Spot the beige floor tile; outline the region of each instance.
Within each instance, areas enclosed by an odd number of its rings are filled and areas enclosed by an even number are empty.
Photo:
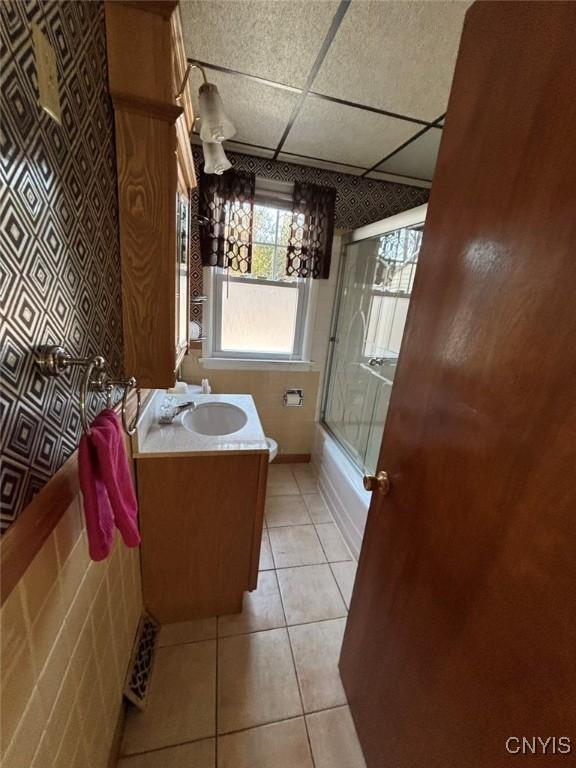
[[[301,494],[313,494],[318,492],[317,473],[310,464],[297,464],[293,466],[293,473],[298,487]]]
[[[180,746],[167,748],[121,759],[118,764],[118,768],[215,768],[215,739],[210,739],[204,740]]]
[[[288,526],[268,529],[275,564],[277,568],[324,563],[326,559],[314,526],[302,525],[298,526]]]
[[[283,463],[282,464],[276,463],[271,463],[268,468],[268,483],[274,482],[294,477],[291,464]]]
[[[306,716],[309,734],[316,768],[367,768],[348,706],[312,714]]]
[[[332,571],[348,608],[349,608],[356,574],[357,565],[355,561],[351,560],[352,561],[340,562],[336,562],[331,564]]]
[[[259,567],[259,571],[266,571],[274,568],[274,563],[268,533],[265,529],[263,532],[260,554]]]
[[[303,717],[291,720],[275,723],[218,738],[218,768],[313,768],[305,725]]]
[[[281,569],[277,571],[278,578],[287,621],[289,625],[318,621],[346,616],[347,611],[336,582],[328,564],[315,565]]]
[[[218,633],[220,637],[236,635],[282,627],[286,625],[283,608],[275,571],[261,571],[258,576],[258,587],[256,591],[244,593],[243,608],[242,613],[218,617]]]
[[[285,496],[274,496],[269,498],[266,503],[265,514],[268,528],[289,525],[312,524],[312,520],[301,496],[291,495]]]
[[[316,526],[316,530],[327,558],[329,562],[352,560],[351,555],[335,523],[321,524]]]
[[[305,712],[309,712],[347,704],[345,693],[339,676],[338,663],[346,619],[336,619],[316,623],[290,627],[289,631]]]
[[[162,647],[192,642],[212,639],[216,637],[217,633],[217,620],[214,616],[213,618],[199,619],[163,625],[159,634],[158,647]]]
[[[282,495],[298,495],[300,492],[290,466],[288,465],[269,465],[267,488],[267,497]]]
[[[224,638],[219,641],[218,657],[218,729],[220,734],[251,727],[292,717],[302,714],[302,709],[289,641],[286,629],[276,629],[263,632]]]
[[[316,524],[333,522],[332,516],[321,494],[320,493],[304,494],[303,499],[312,520]]]
[[[123,755],[146,751],[212,736],[215,730],[216,640],[160,648],[157,652],[147,707],[143,713],[135,709],[128,710],[122,748]]]

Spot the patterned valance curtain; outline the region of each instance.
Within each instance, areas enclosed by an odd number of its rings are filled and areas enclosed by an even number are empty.
[[[199,212],[201,257],[203,266],[216,266],[246,273],[251,272],[252,246],[252,230],[255,184],[255,174],[231,169],[221,175],[201,173],[199,193]]]
[[[325,279],[329,277],[335,214],[336,189],[297,181],[294,183],[292,220],[288,247],[287,274],[302,277],[309,277]]]

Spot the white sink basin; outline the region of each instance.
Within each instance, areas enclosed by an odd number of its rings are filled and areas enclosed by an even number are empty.
[[[209,402],[197,405],[194,410],[186,411],[182,418],[183,426],[190,431],[205,435],[227,435],[238,431],[246,425],[248,418],[246,413],[239,407],[233,404],[218,402]]]

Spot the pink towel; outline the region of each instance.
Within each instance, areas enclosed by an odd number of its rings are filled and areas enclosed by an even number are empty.
[[[138,508],[131,475],[125,450],[124,435],[119,418],[114,411],[108,409],[101,412],[91,424],[91,435],[82,435],[79,446],[79,479],[83,496],[90,557],[97,561],[107,557],[112,547],[114,527],[118,528],[126,545],[135,548],[140,542],[140,537],[137,520]]]

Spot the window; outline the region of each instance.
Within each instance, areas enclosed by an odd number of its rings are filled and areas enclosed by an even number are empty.
[[[375,266],[373,271],[370,289],[370,302],[364,347],[364,358],[383,357],[393,360],[398,357],[409,305],[423,233],[423,226],[408,228],[402,228],[386,234],[380,238]]]
[[[286,276],[287,248],[292,215],[288,202],[278,202],[278,194],[272,202],[269,195],[258,197],[254,206],[253,223],[252,272],[247,274],[215,268],[212,289],[212,357],[279,360],[304,360],[305,330],[310,301],[311,280]]]

